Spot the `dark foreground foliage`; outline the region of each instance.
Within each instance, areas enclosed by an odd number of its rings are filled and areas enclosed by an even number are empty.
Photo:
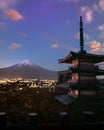
[[[57,123],[59,120],[59,113],[63,111],[67,112],[69,115],[69,119],[68,119],[70,123],[80,122],[83,121],[82,114],[82,112],[86,110],[90,111],[94,111],[96,114],[96,120],[99,121],[104,121],[104,98],[102,97],[92,97],[88,98],[88,97],[79,98],[74,102],[66,106],[67,105],[62,104],[59,102],[54,98],[56,94],[55,92],[51,91],[50,92],[48,88],[24,88],[23,90],[5,91],[6,92],[2,91],[0,93],[0,111],[6,112],[7,114],[8,119],[8,123],[13,124],[24,124],[28,123],[28,114],[32,112],[37,112],[38,114],[38,119],[39,123]]]

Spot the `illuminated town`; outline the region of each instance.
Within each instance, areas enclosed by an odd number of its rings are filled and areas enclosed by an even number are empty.
[[[5,88],[6,89],[10,89],[10,91],[13,90],[21,90],[25,88],[48,88],[50,92],[52,88],[53,91],[55,91],[55,87],[57,80],[48,80],[40,79],[42,80],[34,79],[25,79],[19,78],[17,79],[8,79],[0,80],[0,88],[1,90]]]

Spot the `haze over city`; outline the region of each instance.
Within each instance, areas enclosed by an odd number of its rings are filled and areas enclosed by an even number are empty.
[[[87,52],[92,53],[104,54],[104,0],[30,0],[0,0],[0,68],[10,66],[18,63],[24,60],[31,61],[36,64],[40,65],[48,69],[53,70],[59,70],[64,66],[58,65],[58,59],[63,58],[68,55],[70,51],[79,51],[79,19],[81,15],[83,17],[84,31],[84,40],[85,48],[84,48]]]

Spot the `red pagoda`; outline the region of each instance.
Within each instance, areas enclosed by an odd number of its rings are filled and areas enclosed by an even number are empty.
[[[58,73],[59,76],[57,85],[56,86],[56,91],[61,88],[63,90],[61,91],[67,90],[67,95],[71,95],[76,97],[83,96],[89,96],[100,95],[104,93],[104,85],[101,84],[99,80],[97,80],[96,76],[103,75],[104,75],[104,70],[99,69],[99,66],[94,65],[97,63],[103,62],[104,60],[104,55],[93,54],[87,53],[84,49],[83,31],[83,26],[82,17],[80,17],[80,48],[79,52],[70,52],[69,55],[62,59],[59,59],[59,63],[64,63],[69,64],[69,66],[68,70],[60,71]],[[71,63],[71,68],[70,66]]]

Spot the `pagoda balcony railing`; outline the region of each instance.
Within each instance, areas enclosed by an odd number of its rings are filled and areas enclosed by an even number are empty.
[[[75,68],[80,69],[82,68],[83,69],[92,69],[96,70],[100,69],[100,68],[104,70],[104,67],[94,66],[86,66],[78,65],[76,66],[70,66],[69,69],[72,69],[70,68],[75,69],[73,68],[77,69]]]

